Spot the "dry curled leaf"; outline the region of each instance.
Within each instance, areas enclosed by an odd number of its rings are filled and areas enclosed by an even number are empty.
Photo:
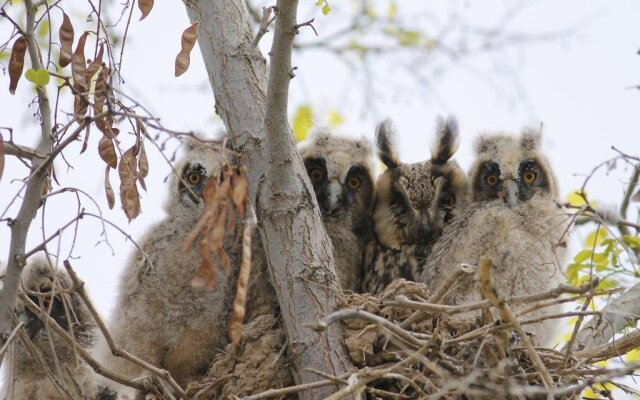
[[[120,196],[123,209],[129,221],[140,215],[141,209],[139,194],[136,183],[137,181],[135,147],[134,145],[124,153],[118,166],[118,170],[121,183],[120,188]]]
[[[242,244],[242,260],[239,271],[236,294],[233,305],[232,312],[228,328],[229,336],[231,341],[234,345],[238,344],[241,338],[243,324],[246,313],[246,308],[247,296],[251,266],[251,253],[252,227],[249,222],[245,222]]]
[[[80,154],[82,154],[86,151],[90,134],[90,127],[91,125],[90,124],[86,126],[85,131],[85,136],[83,142],[82,148],[81,149]]]
[[[181,50],[178,54],[175,61],[175,76],[177,77],[181,75],[186,72],[189,66],[190,62],[190,53],[194,46],[196,42],[197,38],[197,31],[198,23],[196,22],[184,31],[182,35],[181,44]]]
[[[140,20],[142,20],[149,14],[152,9],[154,4],[154,0],[139,0],[138,2],[138,6],[142,14],[140,18]]]
[[[12,47],[12,50],[8,66],[10,81],[9,90],[12,95],[14,94],[20,77],[21,77],[24,65],[24,57],[27,46],[26,38],[22,36],[17,38]]]
[[[98,149],[100,157],[106,162],[108,166],[114,169],[117,167],[117,157],[112,139],[105,135],[99,140],[99,145]]]
[[[110,169],[108,165],[105,169],[105,192],[107,199],[108,205],[110,209],[113,209],[115,202],[115,195],[109,180],[109,173]]]
[[[66,13],[63,12],[63,21],[60,27],[59,32],[59,36],[61,47],[60,49],[59,62],[60,67],[63,68],[67,66],[72,60],[72,47],[74,36],[74,30],[69,18]]]
[[[638,202],[640,202],[640,189],[639,191],[635,193],[631,199],[631,201]]]

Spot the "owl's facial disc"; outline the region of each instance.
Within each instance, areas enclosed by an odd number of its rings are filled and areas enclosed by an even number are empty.
[[[182,195],[187,194],[189,198],[192,202],[197,204],[201,202],[204,187],[207,177],[207,173],[205,167],[198,163],[185,165],[181,179],[179,183],[179,190]]]
[[[549,181],[538,163],[535,159],[528,159],[519,164],[517,171],[502,171],[500,167],[497,163],[491,161],[484,164],[474,184],[475,200],[478,201],[485,200],[485,201],[498,199],[504,201],[508,206],[513,207],[520,203],[525,202],[532,198],[536,194],[543,194],[550,191]]]

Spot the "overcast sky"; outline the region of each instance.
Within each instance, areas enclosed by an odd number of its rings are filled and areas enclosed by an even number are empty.
[[[389,116],[394,119],[400,135],[402,160],[419,161],[428,157],[436,114],[454,114],[461,125],[462,145],[456,157],[465,169],[471,164],[473,138],[480,132],[498,130],[517,132],[522,126],[544,124],[545,146],[565,194],[580,186],[586,174],[599,162],[614,156],[611,145],[640,156],[640,92],[632,87],[640,83],[640,44],[640,2],[580,1],[537,1],[508,21],[505,30],[528,33],[566,32],[554,40],[515,45],[506,50],[494,51],[458,61],[425,58],[408,65],[409,59],[400,54],[385,60],[372,60],[368,67],[351,69],[331,53],[319,50],[296,53],[293,58],[297,77],[291,82],[291,110],[301,103],[311,103],[319,112],[323,122],[324,111],[335,108],[346,117],[342,130],[350,134],[372,136],[376,122]],[[182,131],[193,129],[212,135],[221,126],[213,114],[213,100],[198,47],[193,50],[190,69],[180,78],[173,77],[174,59],[179,49],[181,32],[190,25],[181,1],[158,1],[145,21],[131,23],[122,71],[126,84],[121,88],[162,119],[166,127]],[[97,157],[98,130],[93,130],[88,152],[78,158],[80,144],[70,147],[66,154],[74,169],[58,159],[55,170],[62,186],[78,186],[95,198],[106,217],[139,239],[152,223],[162,218],[168,166],[149,145],[151,170],[147,183],[148,192],[142,194],[142,215],[128,224],[117,202],[114,210],[108,210],[103,190],[104,164]],[[101,241],[99,222],[87,218],[80,224],[73,262],[102,312],[108,314],[114,301],[119,272],[134,248],[114,229],[106,229],[115,253]],[[424,2],[400,2],[399,16],[428,30],[432,26],[448,20],[456,9],[460,17],[482,27],[493,28],[513,1],[461,2],[429,1],[430,14],[421,13]],[[16,97],[8,94],[8,76],[0,76],[0,126],[14,128],[14,141],[33,146],[38,134],[30,113],[24,112],[32,97],[28,82],[21,81]],[[590,195],[610,204],[620,200],[628,170],[618,170],[609,175],[599,174],[589,186]],[[47,236],[76,215],[75,195],[69,194],[50,200],[45,215]],[[334,31],[343,5],[331,3],[335,13],[323,17],[311,0],[301,1],[300,21],[313,17],[320,37]],[[11,180],[26,175],[26,169],[9,157],[0,186],[0,212],[4,211],[20,185]],[[32,225],[27,249],[42,241],[41,214]],[[9,231],[6,225],[0,226],[0,261],[7,261]],[[62,257],[66,259],[73,234],[69,232],[60,243]],[[305,42],[315,40],[310,29],[303,29],[298,41]],[[95,213],[95,206],[84,197],[82,206]],[[7,22],[2,19],[0,33],[6,38]],[[269,48],[271,35],[262,39],[263,50]],[[17,210],[14,204],[5,216],[13,217]],[[58,244],[54,240],[50,249],[55,252]]]

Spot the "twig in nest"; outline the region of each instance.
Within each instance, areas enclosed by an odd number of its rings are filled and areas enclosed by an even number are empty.
[[[317,323],[313,323],[305,324],[305,326],[315,331],[320,332],[326,330],[329,325],[337,321],[344,319],[350,319],[357,318],[369,321],[386,329],[406,342],[418,346],[426,345],[424,341],[418,339],[409,332],[405,330],[386,319],[377,315],[358,309],[343,309],[330,314]]]
[[[491,277],[491,271],[493,264],[491,260],[487,257],[483,256],[480,260],[478,267],[478,282],[481,291],[484,295],[500,312],[501,318],[512,324],[525,345],[528,354],[534,366],[539,373],[547,389],[555,389],[555,384],[546,367],[535,350],[530,338],[527,335],[508,304],[501,300],[497,290],[493,287]]]
[[[460,264],[458,268],[450,275],[442,286],[426,300],[429,303],[436,303],[442,299],[446,295],[449,290],[459,279],[464,273],[475,273],[476,267],[465,264]],[[405,328],[425,317],[425,311],[419,310],[415,312],[408,318],[400,324],[400,327]]]

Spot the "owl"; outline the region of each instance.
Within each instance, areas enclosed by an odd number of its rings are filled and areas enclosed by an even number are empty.
[[[184,240],[197,224],[203,211],[203,192],[206,180],[212,176],[219,176],[228,156],[226,151],[193,142],[175,166],[169,185],[169,196],[165,207],[167,215],[150,229],[125,267],[120,280],[115,308],[108,327],[117,345],[157,367],[167,369],[182,388],[205,374],[215,353],[227,344],[227,326],[237,278],[233,272],[228,275],[217,265],[217,284],[214,290],[192,286],[192,281],[202,260],[196,245],[183,253],[182,247]],[[147,375],[146,371],[134,364],[112,355],[103,338],[97,344],[96,355],[104,366],[132,379]],[[225,234],[225,248],[233,265],[238,265],[240,246],[234,245],[238,227]],[[117,392],[124,398],[137,396],[132,390],[103,379],[105,391]]]
[[[519,136],[502,134],[487,134],[479,137],[475,145],[476,158],[468,174],[471,188],[471,203],[445,229],[428,258],[422,279],[432,290],[440,287],[454,269],[461,263],[476,265],[483,254],[490,257],[494,264],[492,275],[494,285],[502,297],[526,295],[546,291],[565,281],[560,266],[564,257],[566,245],[567,220],[558,202],[559,190],[552,169],[541,148],[541,134],[533,129],[524,129]],[[463,304],[481,300],[479,289],[473,277],[467,275],[443,298],[446,304]],[[533,330],[541,344],[549,344],[553,338],[559,320],[550,320],[533,326]],[[480,323],[479,314],[466,314],[471,328]],[[547,309],[526,315],[527,319],[541,316],[554,310]]]
[[[368,139],[343,137],[322,127],[312,132],[308,138],[299,144],[298,148],[314,190],[325,228],[332,243],[337,276],[342,289],[359,292],[363,273],[362,266],[364,248],[372,236],[371,227],[371,216],[375,193],[375,159],[372,145]]]
[[[409,164],[402,163],[399,158],[394,129],[390,120],[383,121],[377,128],[376,137],[380,159],[387,166],[387,170],[378,178],[373,219],[375,238],[367,247],[365,259],[365,290],[370,293],[378,293],[392,281],[398,277],[413,281],[418,279],[430,248],[441,233],[444,226],[453,218],[457,209],[463,206],[467,200],[467,181],[464,173],[457,163],[451,159],[458,147],[458,123],[452,116],[445,120],[440,117],[437,121],[437,139],[432,149],[431,160]]]
[[[42,358],[39,362],[26,348],[18,337],[12,345],[14,351],[9,356],[8,368],[5,369],[3,399],[28,400],[34,399],[49,400],[64,398],[95,398],[95,382],[93,370],[77,355],[77,351],[60,338],[24,304],[19,299],[16,304],[17,319],[24,323],[24,332]],[[96,327],[83,301],[72,289],[72,281],[63,269],[54,269],[44,257],[30,260],[22,273],[22,290],[35,303],[45,310],[50,310],[49,315],[65,330],[72,333],[78,346],[88,348],[94,343]],[[59,384],[57,385],[48,377],[42,364],[48,369]]]

